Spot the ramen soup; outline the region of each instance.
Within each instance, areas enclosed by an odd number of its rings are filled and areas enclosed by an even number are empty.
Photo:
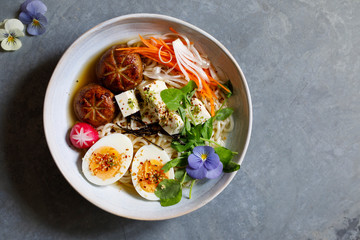
[[[71,141],[76,147],[89,149],[83,157],[82,170],[88,181],[97,185],[107,185],[117,182],[133,188],[144,198],[150,200],[162,200],[166,194],[166,188],[171,185],[192,187],[196,179],[217,177],[223,172],[236,171],[239,166],[230,160],[235,153],[225,147],[226,136],[233,128],[232,109],[227,106],[227,99],[232,93],[231,82],[220,75],[204,52],[198,51],[195,44],[187,36],[173,31],[163,35],[139,36],[126,43],[112,46],[94,59],[85,68],[81,76],[87,79],[80,79],[81,88],[77,89],[73,101],[73,108],[77,121],[70,135]]]

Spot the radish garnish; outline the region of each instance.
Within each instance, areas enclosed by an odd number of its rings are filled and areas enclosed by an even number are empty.
[[[195,75],[198,79],[199,87],[198,85],[198,90],[202,90],[202,80],[209,82],[209,79],[207,75],[201,66],[203,62],[198,60],[196,56],[184,45],[180,39],[175,39],[177,40],[173,41],[173,46],[177,62],[181,71],[184,75],[187,80],[189,80],[189,78],[188,71]]]
[[[70,133],[70,140],[74,147],[79,148],[88,148],[92,146],[99,138],[98,132],[89,124],[85,123],[78,123],[73,126],[73,127]]]

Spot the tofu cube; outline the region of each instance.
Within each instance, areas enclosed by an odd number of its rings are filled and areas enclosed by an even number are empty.
[[[162,81],[155,81],[151,83],[140,87],[139,90],[145,104],[148,109],[143,111],[148,114],[142,114],[142,119],[146,124],[145,120],[153,123],[153,119],[157,119],[160,125],[165,131],[171,135],[180,133],[183,127],[184,127],[184,123],[179,115],[174,111],[169,111],[165,104],[160,95],[161,91],[167,89],[166,84]]]
[[[200,100],[196,98],[192,98],[191,102],[192,106],[190,107],[190,111],[192,114],[194,118],[192,119],[190,115],[191,114],[187,114],[187,117],[192,120],[195,125],[202,124],[206,122],[207,120],[211,118],[211,116],[209,112],[207,110],[205,106]]]
[[[170,135],[179,134],[182,130],[184,126],[184,123],[180,116],[175,111],[171,111],[167,110],[159,114],[159,125]]]
[[[141,105],[140,109],[140,113],[142,121],[146,124],[150,124],[155,123],[159,121],[157,114],[154,107],[150,107],[148,103],[143,102]]]
[[[135,113],[139,111],[140,109],[139,104],[136,98],[134,90],[129,90],[115,96],[116,101],[118,105],[123,116],[126,117]]]
[[[161,91],[167,89],[166,84],[162,81],[155,81],[143,86],[139,87],[140,94],[144,101],[151,104],[155,105],[160,101],[162,101],[160,94]]]

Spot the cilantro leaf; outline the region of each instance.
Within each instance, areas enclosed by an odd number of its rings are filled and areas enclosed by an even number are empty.
[[[173,159],[165,164],[162,168],[162,169],[164,172],[168,172],[172,167],[183,167],[187,165],[188,163],[187,159],[190,154],[191,153],[185,152],[180,157]]]
[[[177,110],[180,106],[181,108],[181,101],[183,101],[184,97],[185,97],[183,93],[180,89],[170,88],[171,89],[166,89],[162,91],[161,91],[160,95],[162,99],[165,103],[169,110]]]
[[[197,86],[195,82],[191,80],[192,81],[189,81],[187,85],[180,89],[184,94],[185,95],[191,93]]]
[[[173,148],[179,152],[182,152],[192,149],[192,145],[196,142],[193,140],[191,140],[186,143],[187,144],[182,144],[178,141],[172,141],[171,146]]]
[[[223,164],[224,168],[223,167],[223,172],[229,173],[230,172],[236,171],[240,169],[240,165],[232,161],[233,155],[234,157],[234,152],[224,147],[218,147],[214,148],[215,151],[218,155],[220,159],[220,160]]]
[[[188,133],[191,129],[191,123],[189,119],[187,118],[185,118],[185,128]]]
[[[187,132],[188,134],[187,138],[190,139],[194,140],[195,141],[200,141],[201,133],[203,127],[199,123],[199,125],[191,127],[190,131]]]
[[[164,179],[163,181],[159,183],[155,191],[155,195],[160,198],[160,202],[161,206],[169,206],[177,204],[181,200],[182,196],[182,188],[180,182],[176,180],[172,179]]]
[[[228,80],[224,85],[230,92],[222,90],[225,92],[227,98],[230,98],[228,97],[232,96],[233,92],[233,86],[230,80]]]
[[[210,139],[212,135],[213,129],[213,117],[212,117],[206,121],[202,126],[201,132],[201,136],[206,139]]]
[[[188,182],[194,179],[192,178],[187,174],[186,173],[186,169],[184,168],[180,168],[182,169],[177,169],[177,171],[175,173],[175,179],[179,180],[177,181],[182,181],[182,179],[184,183]],[[185,179],[184,177],[185,175]]]
[[[221,162],[222,162],[224,167],[228,165],[228,163],[232,160],[233,156],[233,155],[232,151],[224,147],[217,147],[215,148],[214,148],[216,155],[217,153],[219,157]]]
[[[183,121],[185,121],[186,115],[185,109],[183,107],[179,107],[178,110],[180,116]]]
[[[232,172],[237,171],[240,169],[240,165],[232,161],[231,161],[223,168],[223,172],[228,173]]]
[[[221,121],[222,121],[229,117],[234,111],[232,108],[224,108],[220,110],[216,113],[215,119]]]
[[[188,104],[192,103],[190,101],[192,96],[195,92],[196,84],[194,81],[190,81],[187,85],[180,89],[172,88],[161,91],[160,95],[162,99],[165,103],[168,109],[171,110],[177,110],[185,104],[185,108],[186,106],[185,102]]]

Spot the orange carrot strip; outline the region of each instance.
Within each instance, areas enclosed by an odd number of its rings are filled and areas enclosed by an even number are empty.
[[[119,48],[115,50],[124,50],[128,51],[132,53],[138,53],[143,55],[146,54],[158,55],[159,52],[158,51],[160,50],[154,49],[139,47],[138,48],[134,47],[135,48]],[[161,57],[166,57],[170,59],[170,54],[167,52],[163,52],[163,51],[159,53],[163,56]]]
[[[209,93],[209,95],[216,99],[217,99],[217,96],[216,95],[212,90],[207,84],[204,80],[202,80],[203,86],[205,90]]]
[[[169,50],[170,52],[174,54],[173,48],[172,50],[169,45],[167,45],[160,37],[159,40],[163,46]]]
[[[230,92],[230,90],[226,87],[213,78],[211,77],[209,69],[204,69],[205,72],[209,79],[209,80],[214,82],[218,85],[222,87],[225,91]]]
[[[149,41],[145,39],[140,35],[139,36],[140,38],[143,43],[148,47],[153,49],[157,49],[157,47],[153,46]]]
[[[162,43],[157,39],[153,37],[150,37],[150,39],[154,40],[157,44],[158,46],[155,47],[160,48],[162,45]]]
[[[209,96],[207,91],[203,88],[200,92],[200,96],[201,94],[202,98],[205,98],[210,101],[211,110],[210,113],[211,111],[211,116],[214,116],[215,114],[215,108],[213,100],[214,99],[210,96]]]
[[[178,34],[178,32],[171,27],[170,26],[169,30],[176,34]]]

